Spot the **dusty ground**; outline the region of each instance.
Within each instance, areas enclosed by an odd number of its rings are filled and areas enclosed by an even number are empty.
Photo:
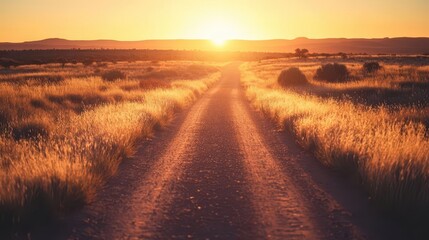
[[[259,113],[252,110],[241,89],[238,64],[231,64],[224,67],[222,80],[187,111],[179,114],[171,126],[146,143],[134,158],[123,163],[117,176],[111,179],[95,201],[80,212],[64,220],[53,230],[42,230],[32,235],[32,239],[40,237],[58,239],[227,239],[402,239],[407,233],[378,214],[362,192],[333,172],[322,167],[310,154],[303,151],[288,134],[279,131]]]

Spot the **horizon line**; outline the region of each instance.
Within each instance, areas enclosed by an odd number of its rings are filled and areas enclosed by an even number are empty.
[[[7,43],[18,44],[30,42],[35,42],[39,41],[52,40],[57,39],[55,40],[78,41],[107,41],[128,42],[132,42],[155,41],[212,41],[212,39],[206,38],[156,38],[152,39],[130,40],[105,39],[71,39],[59,37],[47,37],[47,38],[31,40],[19,41],[0,41],[0,43]],[[226,42],[231,41],[279,41],[283,40],[286,41],[291,41],[300,39],[317,40],[340,39],[360,39],[365,40],[384,39],[388,39],[411,38],[429,38],[429,36],[406,36],[384,37],[337,37],[315,38],[311,38],[302,36],[304,37],[288,38],[277,38],[255,39],[243,39],[239,38],[229,39],[225,39]]]

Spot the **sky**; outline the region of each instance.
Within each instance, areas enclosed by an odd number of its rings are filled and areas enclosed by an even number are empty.
[[[225,39],[293,39],[298,37],[319,38],[333,38],[342,37],[351,38],[410,37],[429,37],[429,0],[278,0],[0,0],[0,42],[18,42],[58,37],[75,40],[111,39],[120,40],[173,39],[211,39],[221,41]]]

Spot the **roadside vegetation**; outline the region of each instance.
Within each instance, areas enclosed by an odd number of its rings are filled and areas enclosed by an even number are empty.
[[[109,176],[115,173],[120,162],[134,153],[137,141],[151,137],[156,130],[168,123],[176,112],[189,104],[219,79],[220,74],[216,64],[197,62],[152,61],[150,62],[136,62],[102,63],[85,66],[81,64],[52,64],[19,66],[13,69],[0,69],[0,224],[23,223],[37,219],[39,221],[45,217],[60,216],[93,200],[97,190]]]
[[[375,63],[370,59],[363,58],[355,60],[334,60],[342,62],[333,64],[320,63],[320,60],[299,61],[291,59],[267,60],[256,63],[247,63],[242,65],[242,81],[248,97],[256,108],[260,110],[286,130],[293,134],[302,146],[312,151],[323,164],[337,170],[362,185],[367,191],[370,197],[383,209],[401,216],[412,218],[428,216],[429,196],[429,111],[429,62],[422,62],[418,65]],[[283,79],[283,69],[298,68],[308,79],[309,84],[296,87],[285,86],[283,82],[293,82],[297,79]]]

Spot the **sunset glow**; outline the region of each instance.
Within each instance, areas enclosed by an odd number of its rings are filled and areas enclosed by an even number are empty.
[[[81,0],[69,1],[41,0],[36,4],[29,0],[15,0],[0,2],[0,41],[25,41],[56,37],[71,39],[105,39],[128,40],[161,39],[210,39],[217,44],[222,44],[225,39],[291,39],[299,37],[320,38],[343,37],[363,37],[367,38],[429,36],[429,19],[426,14],[429,10],[429,2],[425,0],[412,0],[408,1],[392,0],[369,1],[365,0],[352,2],[348,1],[327,0],[285,1],[281,0],[251,1],[241,0],[229,1],[225,0],[209,1],[185,0],[181,1],[163,0],[151,1],[132,0],[125,2],[110,0],[85,1]]]
[[[226,41],[226,39],[222,38],[214,38],[210,40],[217,46],[220,47],[224,45]]]
[[[428,239],[429,193],[429,0],[120,0],[0,0],[0,227],[0,239],[249,239]]]
[[[214,19],[205,24],[202,28],[202,38],[206,39],[210,39],[215,45],[219,47],[224,45],[227,40],[232,38],[237,37],[238,29],[235,29],[233,21],[229,21],[225,19]]]

